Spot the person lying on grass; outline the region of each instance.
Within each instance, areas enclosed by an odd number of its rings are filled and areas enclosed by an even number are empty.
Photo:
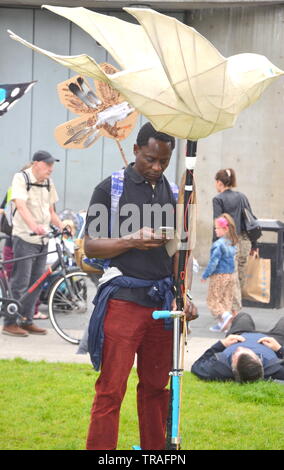
[[[281,317],[274,327],[269,331],[265,333],[256,331],[254,322],[249,314],[240,312],[233,320],[231,326],[225,338],[216,343],[203,354],[200,358],[196,360],[192,366],[191,371],[200,378],[204,380],[219,380],[221,381],[234,380],[238,382],[251,382],[263,379],[271,379],[284,380],[284,317]]]

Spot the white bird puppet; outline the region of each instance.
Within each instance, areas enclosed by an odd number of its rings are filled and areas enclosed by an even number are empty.
[[[81,7],[73,8],[42,6],[74,22],[87,32],[108,51],[121,67],[121,71],[110,75],[105,72],[94,59],[85,54],[74,56],[61,56],[34,46],[10,31],[8,32],[12,38],[83,75],[105,82],[123,95],[126,101],[150,120],[156,129],[180,138],[196,140],[226,128],[233,127],[239,113],[258,99],[267,86],[284,72],[272,64],[265,56],[243,52],[225,59],[211,43],[194,29],[180,22],[176,19],[146,8],[123,8],[136,18],[140,25],[133,24],[119,19],[94,12]]]

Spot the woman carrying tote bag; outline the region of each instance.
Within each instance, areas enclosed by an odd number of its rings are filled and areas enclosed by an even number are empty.
[[[214,220],[223,213],[228,213],[234,220],[238,237],[236,261],[236,285],[233,302],[232,314],[235,315],[242,309],[242,297],[241,292],[246,279],[246,272],[249,254],[256,251],[256,241],[252,242],[249,238],[245,228],[243,213],[244,208],[248,209],[254,218],[248,199],[244,194],[233,189],[236,187],[236,175],[234,170],[230,168],[219,170],[215,176],[215,185],[218,193],[213,199],[213,214]],[[212,238],[215,242],[215,233]]]

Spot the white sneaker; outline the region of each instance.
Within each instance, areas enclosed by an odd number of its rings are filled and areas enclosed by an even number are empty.
[[[231,313],[227,312],[225,312],[222,316],[222,322],[220,326],[221,326],[221,331],[223,331],[227,330],[229,325],[232,320],[233,317]]]
[[[222,331],[221,326],[222,324],[221,323],[217,323],[217,324],[209,328],[210,331],[215,332],[220,332]]]

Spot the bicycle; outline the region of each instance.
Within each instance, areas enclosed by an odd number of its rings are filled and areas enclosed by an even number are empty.
[[[73,344],[79,344],[88,323],[91,312],[91,304],[90,300],[92,291],[95,287],[87,273],[83,272],[79,268],[66,265],[65,257],[70,255],[63,241],[63,237],[68,231],[61,232],[52,226],[52,230],[41,238],[56,238],[56,249],[48,253],[57,253],[58,258],[26,292],[21,298],[17,299],[13,298],[10,285],[5,270],[5,264],[17,262],[34,257],[44,256],[42,254],[32,255],[15,258],[6,261],[0,260],[0,316],[17,318],[17,320],[24,321],[25,319],[21,314],[21,304],[34,290],[41,286],[48,280],[52,280],[49,290],[48,295],[41,295],[40,300],[47,305],[50,321],[53,327],[60,337]],[[57,239],[61,235],[61,242]]]

